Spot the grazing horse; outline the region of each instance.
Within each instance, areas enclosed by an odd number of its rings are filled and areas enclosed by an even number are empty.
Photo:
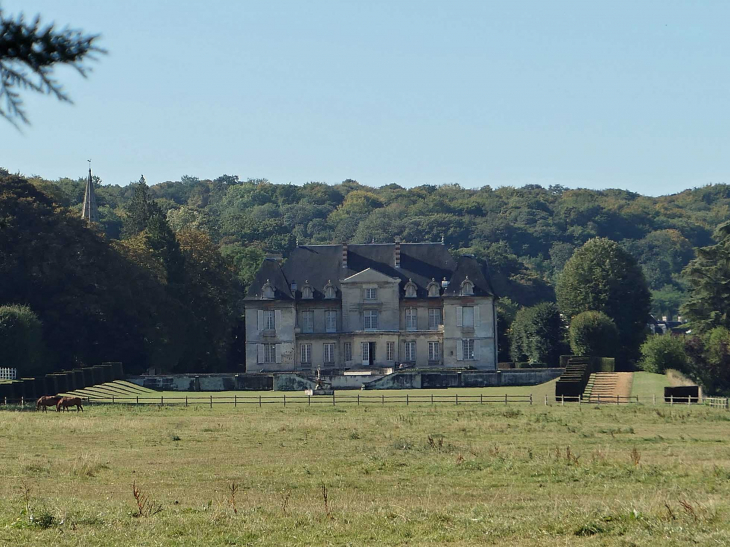
[[[56,406],[62,397],[60,396],[42,396],[37,400],[36,409],[39,410],[42,408],[45,413],[48,406]]]
[[[69,406],[77,406],[77,413],[79,410],[83,411],[82,401],[80,397],[62,397],[58,402],[56,406],[57,411],[61,411],[62,408],[65,412]]]

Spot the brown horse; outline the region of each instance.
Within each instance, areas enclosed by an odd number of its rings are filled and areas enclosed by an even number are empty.
[[[36,409],[39,410],[42,408],[45,413],[48,406],[56,406],[62,397],[60,396],[42,396],[37,400]]]
[[[56,406],[57,411],[61,411],[62,408],[65,412],[69,406],[77,406],[77,413],[79,410],[83,411],[82,401],[80,397],[62,397],[58,402]]]

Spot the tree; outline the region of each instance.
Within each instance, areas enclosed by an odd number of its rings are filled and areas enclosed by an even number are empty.
[[[0,106],[0,115],[17,127],[19,122],[30,124],[20,94],[20,90],[29,90],[44,94],[53,95],[62,102],[73,102],[53,76],[53,69],[60,64],[73,68],[85,78],[91,70],[85,63],[88,60],[97,60],[95,54],[103,54],[107,52],[95,45],[99,35],[86,35],[79,30],[65,29],[58,31],[51,25],[41,28],[40,17],[36,16],[32,23],[27,23],[22,14],[15,19],[5,16],[0,8],[0,100],[4,99],[5,106]]]
[[[122,237],[127,238],[136,235],[145,230],[150,218],[154,212],[153,205],[150,195],[150,190],[143,175],[141,176],[139,182],[131,185],[133,189],[132,197],[126,209],[127,214],[123,222]]]
[[[43,346],[42,325],[36,314],[28,306],[16,305],[0,306],[0,366],[4,367],[17,368],[21,376],[28,377],[46,371],[42,369]]]
[[[642,357],[640,363],[641,368],[648,372],[664,374],[667,369],[672,369],[682,371],[686,368],[687,356],[685,352],[685,345],[682,338],[669,335],[652,335],[643,343],[640,349]]]
[[[575,316],[572,320],[570,326],[570,345],[572,353],[579,356],[606,357],[616,357],[619,341],[619,332],[614,322],[605,313],[594,311],[586,311]]]
[[[619,334],[620,351],[617,356],[626,361],[637,359],[639,347],[645,337],[645,326],[649,317],[651,298],[643,273],[633,257],[614,242],[604,238],[594,238],[578,249],[566,264],[559,278],[556,290],[558,306],[568,318],[572,318],[585,311],[595,311],[604,313],[614,322]]]
[[[730,395],[730,331],[724,327],[716,327],[705,333],[689,338],[685,344],[685,350],[687,357],[687,365],[685,371],[689,377],[699,384],[703,386],[705,392],[711,395]]]
[[[696,331],[706,332],[716,327],[730,328],[730,220],[720,225],[715,232],[714,237],[717,244],[697,249],[697,258],[691,261],[683,272],[683,277],[687,280],[689,287],[689,297],[682,309]]]
[[[532,307],[523,308],[518,311],[511,328],[511,355],[513,360],[520,361],[526,359],[531,363],[541,363],[556,366],[564,347],[564,325],[557,306],[550,302],[544,302]]]

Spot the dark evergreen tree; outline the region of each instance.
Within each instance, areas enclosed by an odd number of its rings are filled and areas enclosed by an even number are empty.
[[[126,208],[126,215],[123,221],[122,236],[125,239],[136,235],[145,230],[152,215],[155,211],[153,207],[153,202],[150,196],[150,190],[143,175],[141,176],[139,182],[131,185],[132,189],[132,195],[129,204]]]
[[[695,332],[705,332],[716,327],[730,328],[730,220],[720,225],[715,232],[714,237],[717,243],[697,250],[697,258],[691,261],[682,274],[689,284],[689,297],[683,308],[683,312],[691,322],[692,327]]]
[[[558,365],[560,355],[565,352],[565,328],[559,311],[556,305],[550,302],[544,302],[529,308],[523,308],[519,310],[511,327],[511,355],[513,360],[518,361],[526,360],[534,364],[539,363],[554,366]]]
[[[53,76],[53,69],[60,65],[65,65],[73,68],[85,77],[91,69],[84,62],[96,59],[95,54],[101,54],[106,52],[97,46],[98,35],[85,35],[80,31],[66,28],[58,32],[52,24],[42,29],[39,15],[30,23],[26,22],[22,14],[15,19],[6,17],[0,8],[0,101],[4,102],[6,106],[0,106],[0,116],[5,118],[17,126],[18,121],[29,124],[20,95],[20,90],[29,90],[44,94],[51,94],[64,103],[72,101]]]

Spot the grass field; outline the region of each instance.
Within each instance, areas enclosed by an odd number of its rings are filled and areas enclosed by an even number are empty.
[[[725,545],[730,531],[730,412],[700,407],[536,405],[333,407],[166,407],[90,406],[82,413],[0,412],[0,474],[4,488],[0,492],[0,545],[483,545]],[[139,517],[132,493],[133,482],[163,509],[159,514]],[[229,487],[237,486],[234,506]]]

